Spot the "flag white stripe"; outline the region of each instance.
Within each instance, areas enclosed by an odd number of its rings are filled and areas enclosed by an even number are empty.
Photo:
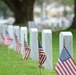
[[[64,63],[65,65],[69,71],[70,74],[73,75],[70,69],[69,68],[67,63],[65,61]]]
[[[57,66],[56,68],[55,68],[58,74],[61,75],[62,75],[62,74],[58,68]]]
[[[44,54],[43,56],[42,63],[44,63],[45,57],[44,59]]]
[[[71,58],[69,59],[73,66],[76,71],[76,66],[72,60]]]
[[[26,61],[26,56],[27,52],[26,54],[27,51],[25,51],[24,54],[24,58]]]
[[[75,72],[76,69],[76,66],[72,59],[73,58],[69,58],[69,61]],[[74,63],[74,67],[73,65]],[[70,62],[70,60],[71,60],[71,61]]]
[[[25,59],[27,59],[27,50],[25,54]]]
[[[44,57],[41,55],[40,63],[42,64],[43,60]]]
[[[57,64],[57,67],[62,75],[63,75],[63,74],[59,66]]]
[[[21,43],[20,45],[20,43],[16,43],[16,51],[19,52],[20,48]]]
[[[63,61],[64,68],[65,67],[66,68],[68,73],[71,75],[71,74],[68,69],[64,63]]]
[[[44,54],[43,64],[46,59],[46,56]]]
[[[67,62],[70,67],[73,74],[75,74],[75,70],[74,69],[70,63],[68,59]]]
[[[29,53],[29,52],[27,49],[26,58],[27,60]]]
[[[58,60],[66,73],[68,74],[66,75],[70,75],[69,74],[67,70],[61,61],[58,59]]]
[[[43,57],[41,53],[40,52],[39,58],[40,56],[40,64],[42,61]]]
[[[57,65],[60,69],[62,73],[62,75],[65,75],[64,71],[58,62]]]
[[[45,54],[44,56],[42,64],[43,62],[44,64],[44,62],[46,59]]]
[[[73,72],[69,64],[69,61],[68,60],[70,59],[66,60],[66,62],[68,66],[68,67],[70,70],[70,71],[72,74],[73,75]]]
[[[27,44],[26,46],[25,44],[23,54],[23,59],[27,60],[28,57],[30,53],[30,49]]]

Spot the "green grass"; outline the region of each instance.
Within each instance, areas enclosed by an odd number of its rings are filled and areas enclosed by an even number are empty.
[[[3,51],[1,44],[0,46],[0,75],[40,75],[40,68],[39,70],[38,66],[38,62],[36,61],[31,60],[31,58],[30,58],[26,61],[22,59],[22,55],[20,53],[16,53],[14,50],[10,49],[8,53],[8,49],[7,46],[4,46],[4,50]],[[54,32],[52,37],[53,41],[52,39],[53,46],[52,50],[53,48],[53,70],[46,70],[43,68],[42,67],[41,72],[42,74],[41,75],[53,75],[57,75],[55,71],[54,70],[55,67],[59,56],[59,33],[61,32]],[[76,30],[72,30],[73,36],[73,58],[76,62]],[[39,39],[42,40],[40,37],[41,37],[41,35],[39,32],[39,37],[40,35]]]

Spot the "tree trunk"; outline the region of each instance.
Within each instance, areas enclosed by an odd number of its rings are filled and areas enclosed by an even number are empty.
[[[15,21],[16,19],[15,24],[19,24],[20,25],[25,26],[25,23],[27,27],[27,22],[30,21],[34,20],[33,19],[33,8],[35,0],[4,0],[4,1],[10,8],[14,13]]]
[[[76,0],[74,0],[74,7],[75,5],[74,10],[74,14],[75,16],[74,16],[72,24],[69,29],[76,29],[76,4]]]

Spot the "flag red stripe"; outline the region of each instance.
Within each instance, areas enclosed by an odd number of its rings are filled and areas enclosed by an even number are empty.
[[[70,63],[68,59],[66,62],[67,62],[68,66],[70,69],[70,70],[73,74],[72,75],[74,74],[73,68]]]
[[[69,64],[68,60],[66,60],[67,65],[72,75],[73,75],[73,72]]]
[[[63,74],[58,65],[57,64],[57,68],[60,73],[60,75],[64,75]]]
[[[57,64],[57,65],[60,69],[63,75],[65,74],[65,73],[59,62],[59,60]]]
[[[59,71],[56,66],[55,70],[58,75],[60,75]]]
[[[72,65],[75,70],[76,70],[76,66],[72,60],[72,58],[70,58],[69,61]]]
[[[63,63],[59,60],[58,60],[62,66],[66,73],[66,75],[70,75],[69,74],[65,66],[64,67],[64,63]]]
[[[30,49],[27,44],[26,46],[25,44],[24,48],[23,57],[23,59],[27,60],[30,53]]]
[[[21,43],[20,43],[19,39],[15,37],[16,45],[16,52],[19,52],[20,50]]]
[[[65,70],[61,64],[60,60],[59,62],[58,62],[64,73],[67,75],[66,71]]]
[[[43,50],[39,50],[39,62],[41,66],[45,61],[46,59],[46,55],[44,55],[44,51]]]
[[[69,61],[71,65],[72,66],[74,70],[76,70],[76,66],[72,61],[70,61],[71,60],[73,59],[69,58]],[[72,64],[72,63],[73,63],[73,64]],[[74,64],[74,66],[73,65]]]
[[[72,73],[69,67],[67,62],[65,61],[64,63],[66,66],[70,74],[71,75],[72,75]]]
[[[68,73],[70,74],[68,75],[72,75],[71,74],[66,66],[66,64],[67,63],[63,62],[64,67],[66,68]]]

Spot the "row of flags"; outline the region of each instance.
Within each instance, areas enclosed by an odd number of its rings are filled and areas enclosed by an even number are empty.
[[[39,67],[43,66],[41,65],[44,64],[45,61],[47,57],[41,45],[39,40],[38,39],[39,51]],[[9,34],[7,30],[6,33],[6,37],[4,38],[1,32],[0,37],[1,40],[2,38],[2,43],[8,45],[9,47],[12,43],[13,39]],[[30,48],[27,43],[25,39],[25,34],[24,37],[24,46],[23,55],[23,59],[27,60],[30,54],[31,49]],[[16,52],[18,53],[20,51],[21,43],[18,37],[14,31],[14,33],[16,44]]]
[[[71,56],[68,51],[66,47],[64,46],[66,45],[64,45],[61,53],[56,66],[55,69],[56,73],[59,75],[76,75],[76,64]],[[39,67],[41,68],[45,61],[46,61],[47,57],[47,56],[41,45],[39,40],[38,40],[39,54]],[[1,32],[0,34],[0,38],[2,41],[0,41],[0,44],[2,42],[3,45],[5,41],[6,41],[5,45],[6,43],[9,47],[11,45],[13,40],[10,36],[8,32],[6,30],[6,37],[4,38]],[[25,34],[24,37],[24,44],[23,57],[24,60],[27,60],[30,54],[31,49],[30,48],[27,43],[25,39]],[[16,34],[17,33],[14,33],[15,37],[16,45],[16,52],[19,52],[20,51],[21,43],[19,39]]]

